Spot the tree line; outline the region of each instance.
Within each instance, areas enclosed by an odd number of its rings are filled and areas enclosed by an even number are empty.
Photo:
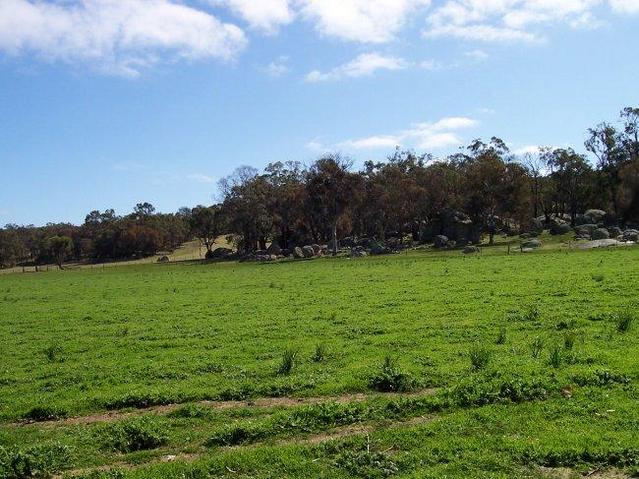
[[[43,227],[8,225],[0,230],[0,265],[5,267],[27,262],[61,262],[67,259],[102,261],[145,256],[172,250],[187,240],[198,238],[211,255],[216,237],[225,233],[246,254],[265,249],[271,241],[283,248],[312,243],[328,243],[336,250],[339,238],[350,236],[427,242],[453,221],[462,221],[472,228],[471,241],[476,242],[485,234],[491,242],[499,232],[515,234],[528,231],[541,221],[547,223],[553,218],[561,218],[574,225],[579,214],[590,207],[606,211],[609,222],[624,225],[639,223],[639,107],[622,109],[617,124],[604,122],[588,130],[584,147],[590,158],[569,148],[542,148],[536,153],[515,155],[500,138],[493,137],[489,141],[475,140],[459,152],[443,158],[398,149],[383,162],[367,161],[359,171],[354,171],[352,161],[338,154],[325,155],[307,166],[295,161],[271,163],[261,172],[251,167],[241,167],[218,183],[221,196],[219,204],[181,209],[173,214],[158,214],[150,203],[139,203],[132,213],[121,217],[112,210],[90,212],[82,225],[50,224]]]

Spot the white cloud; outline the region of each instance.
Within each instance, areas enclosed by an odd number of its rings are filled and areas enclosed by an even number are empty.
[[[425,37],[451,36],[468,40],[492,42],[511,42],[515,41],[532,42],[544,40],[544,36],[535,28],[541,25],[563,23],[576,28],[597,28],[601,23],[592,13],[593,8],[600,4],[602,0],[446,0],[443,4],[432,11],[427,18],[427,27],[423,33]]]
[[[84,0],[80,2],[66,2],[47,3],[30,0],[1,0],[0,5],[0,50],[12,55],[31,52],[48,61],[61,61],[71,63],[88,63],[101,70],[111,73],[135,76],[144,68],[154,65],[163,59],[170,61],[183,59],[190,60],[213,58],[230,61],[246,44],[246,38],[241,29],[231,24],[223,23],[208,13],[171,0]]]
[[[343,78],[354,78],[371,75],[379,70],[400,70],[406,68],[409,64],[401,58],[390,56],[386,56],[375,53],[368,53],[360,55],[348,63],[339,66],[327,72],[322,72],[318,70],[312,71],[306,75],[306,81],[311,83],[324,81],[339,80]]]
[[[527,154],[531,154],[533,155],[538,154],[541,147],[542,146],[536,145],[524,145],[514,150],[513,153],[518,156],[522,156]]]
[[[610,0],[610,4],[613,10],[618,13],[622,13],[634,14],[639,13],[639,0]]]
[[[372,136],[356,139],[347,140],[338,144],[338,148],[349,149],[369,149],[392,148],[396,146],[413,147],[422,150],[435,150],[455,147],[464,143],[459,131],[474,128],[479,124],[476,120],[465,117],[448,117],[433,123],[417,123],[410,128],[393,134]]]
[[[262,71],[273,78],[277,78],[281,77],[286,74],[290,71],[290,67],[288,66],[289,58],[288,56],[283,55],[270,62],[269,64],[262,68]]]
[[[195,174],[190,174],[186,176],[186,179],[192,181],[205,184],[210,184],[214,182],[215,178],[212,177],[204,174],[198,173],[193,173]]]
[[[468,51],[464,54],[466,57],[471,59],[477,62],[481,62],[486,60],[489,58],[489,54],[484,51],[480,49],[473,49],[475,50]]]
[[[276,33],[280,26],[291,23],[294,19],[295,15],[289,0],[211,0],[212,5],[221,5],[226,6],[242,18],[253,28],[268,34],[272,34]]]
[[[323,35],[338,38],[342,40],[366,43],[382,43],[390,41],[402,28],[411,14],[421,7],[426,7],[430,4],[430,0],[299,0],[301,13],[306,18],[315,22],[317,30]]]

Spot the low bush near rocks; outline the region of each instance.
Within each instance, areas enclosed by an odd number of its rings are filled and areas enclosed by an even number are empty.
[[[416,388],[417,382],[409,375],[401,371],[392,358],[387,356],[378,371],[370,378],[369,383],[370,388],[380,392],[404,392],[412,390]]]
[[[159,424],[147,417],[143,417],[107,425],[98,429],[98,434],[102,441],[104,449],[113,450],[124,453],[153,449],[164,445],[168,440],[167,436],[163,433]]]

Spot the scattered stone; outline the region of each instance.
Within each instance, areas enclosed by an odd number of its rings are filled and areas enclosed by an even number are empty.
[[[592,234],[592,239],[595,240],[602,240],[611,238],[609,233],[606,229],[602,228],[597,228],[599,229],[594,230]]]
[[[366,257],[367,255],[366,251],[360,246],[358,246],[353,248],[352,247],[350,255],[353,259],[354,258]]]
[[[639,231],[635,229],[627,229],[627,230],[623,232],[623,240],[627,242],[639,242]]]
[[[623,230],[622,232],[621,228],[614,226],[616,227],[612,227],[608,228],[608,230],[610,237],[615,238],[616,238],[621,235],[623,235]]]
[[[550,233],[553,235],[563,235],[568,233],[572,231],[570,224],[566,223],[559,219],[555,219],[552,223],[550,229]]]
[[[302,248],[298,247],[295,247],[292,252],[293,253],[293,257],[297,259],[301,259],[305,257]]]
[[[602,239],[600,240],[596,240],[590,241],[579,246],[580,249],[591,249],[618,246],[624,244],[614,239]]]
[[[163,256],[157,259],[158,264],[159,263],[168,263],[170,262],[170,258],[167,256]]]
[[[541,241],[535,238],[525,241],[524,240],[521,244],[521,248],[524,249],[537,249],[541,247],[542,245]]]
[[[278,256],[282,256],[282,250],[278,243],[274,242],[267,248],[267,254]]]
[[[315,256],[315,251],[313,247],[308,245],[307,245],[302,248],[302,253],[305,258],[311,258]]]
[[[233,252],[230,248],[219,247],[211,251],[207,251],[206,255],[205,256],[206,259],[219,259],[224,258],[232,254]]]
[[[597,209],[590,209],[585,212],[583,216],[592,223],[597,224],[602,224],[606,218],[607,214],[605,211]]]
[[[381,255],[390,253],[390,250],[381,243],[376,241],[370,243],[370,254],[373,255]]]
[[[312,249],[313,247],[314,255],[317,256],[321,255],[322,251],[322,250],[321,246],[317,244],[315,244],[311,245]]]
[[[445,248],[448,246],[449,238],[443,235],[436,235],[434,239],[434,244],[435,248]]]
[[[463,254],[474,254],[481,253],[480,247],[469,245],[465,247],[463,251]]]

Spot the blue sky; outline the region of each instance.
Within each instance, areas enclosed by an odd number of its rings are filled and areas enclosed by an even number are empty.
[[[217,180],[243,164],[260,167],[277,160],[311,161],[326,151],[341,151],[360,163],[368,159],[383,159],[398,145],[443,156],[478,137],[500,136],[518,153],[539,145],[572,146],[582,151],[587,128],[605,120],[614,120],[622,106],[639,105],[639,0],[49,0],[0,0],[0,223],[82,222],[89,210],[112,208],[124,215],[138,202],[149,201],[162,211],[212,202]]]

